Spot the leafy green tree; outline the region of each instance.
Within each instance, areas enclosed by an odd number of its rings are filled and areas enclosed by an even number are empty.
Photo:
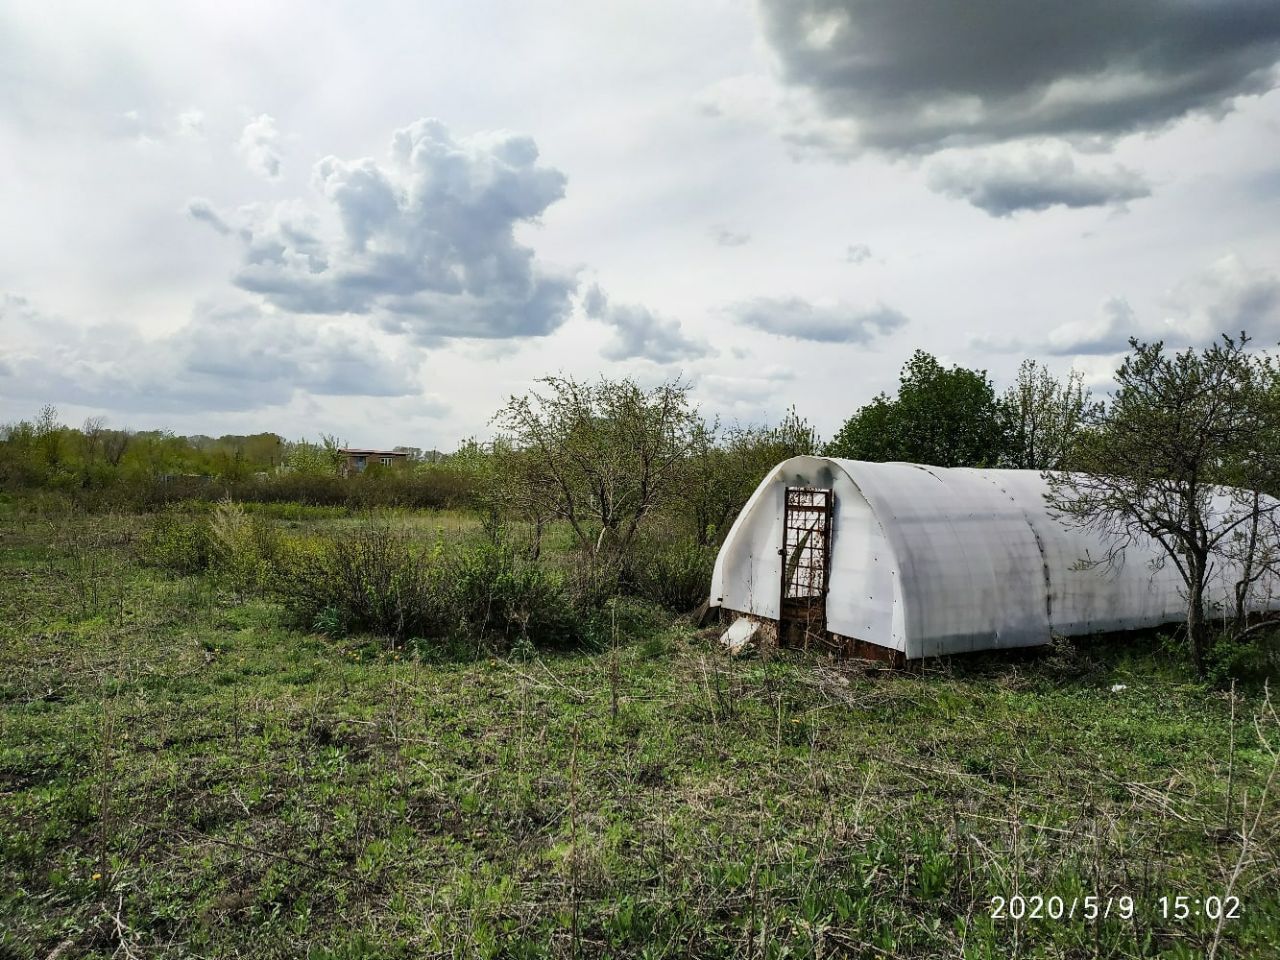
[[[1066,521],[1104,533],[1111,547],[1106,561],[1117,559],[1135,539],[1152,539],[1182,578],[1187,604],[1186,631],[1195,667],[1204,676],[1210,651],[1211,628],[1206,596],[1210,577],[1230,568],[1237,572],[1234,634],[1245,632],[1249,595],[1267,570],[1274,571],[1280,532],[1279,503],[1255,493],[1273,483],[1280,467],[1280,408],[1277,369],[1270,359],[1247,351],[1248,337],[1242,333],[1201,350],[1167,353],[1162,343],[1130,341],[1131,351],[1115,375],[1117,386],[1107,410],[1093,415],[1095,429],[1086,434],[1078,452],[1079,473],[1050,475],[1050,503]]]
[[[521,497],[546,515],[567,521],[580,545],[593,555],[609,549],[625,555],[645,516],[672,497],[683,465],[696,442],[701,421],[690,403],[688,385],[676,379],[646,391],[629,378],[586,383],[562,376],[540,379],[543,390],[512,398],[494,419],[521,455],[520,470],[511,474],[511,481],[519,485]]]
[[[722,537],[760,481],[778,464],[794,456],[816,454],[821,446],[815,428],[791,407],[778,424],[771,426],[736,426],[722,431],[717,421],[696,427],[693,446],[685,460],[678,492],[679,509],[700,546],[714,542]]]
[[[1044,366],[1028,358],[1020,365],[1016,379],[999,400],[998,410],[1005,438],[1007,465],[1019,469],[1046,470],[1070,469],[1077,445],[1088,423],[1097,419],[1102,406],[1084,385],[1082,372],[1072,370],[1064,381],[1059,380]]]
[[[903,367],[896,397],[881,394],[847,420],[824,450],[827,455],[851,459],[914,462],[942,466],[991,466],[999,462],[1003,452],[1003,433],[994,388],[985,372],[954,366],[947,370],[931,355],[918,349]]]

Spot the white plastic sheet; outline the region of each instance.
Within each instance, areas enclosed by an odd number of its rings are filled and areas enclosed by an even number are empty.
[[[1047,510],[1047,482],[1035,471],[955,469],[798,456],[779,465],[757,488],[730,530],[714,567],[710,604],[774,619],[779,616],[782,563],[780,553],[785,492],[788,486],[825,487],[836,492],[826,617],[830,632],[903,652],[908,659],[986,649],[1047,644],[1053,634],[1068,636],[1151,627],[1181,620],[1186,608],[1180,576],[1154,542],[1130,545],[1119,563],[1103,564],[1109,545],[1101,534],[1064,524]],[[1210,602],[1231,603],[1232,569],[1219,569],[1210,585]],[[1255,610],[1280,609],[1280,589],[1265,583],[1252,605]]]

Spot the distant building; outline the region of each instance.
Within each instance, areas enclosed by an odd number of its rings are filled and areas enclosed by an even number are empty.
[[[362,473],[372,464],[385,468],[398,468],[409,464],[410,455],[408,450],[386,450],[355,448],[341,448],[339,452],[343,458],[339,466],[339,473],[344,476]]]

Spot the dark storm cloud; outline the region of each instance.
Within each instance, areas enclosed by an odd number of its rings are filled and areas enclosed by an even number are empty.
[[[328,237],[307,218],[284,208],[271,222],[250,228],[244,262],[234,279],[237,285],[290,312],[321,314],[377,314],[386,329],[407,333],[426,343],[442,337],[498,338],[548,335],[568,317],[577,280],[572,274],[552,270],[536,262],[533,250],[514,239],[516,225],[536,221],[550,205],[564,196],[566,177],[558,170],[538,164],[538,152],[532,138],[503,133],[455,140],[440,121],[421,120],[393,135],[389,167],[368,159],[345,161],[330,156],[316,165],[315,178],[330,214],[340,226],[340,236]]]
[[[1150,195],[1150,187],[1137,172],[1118,166],[1105,171],[1080,168],[1070,155],[1064,152],[1052,155],[1025,154],[1015,158],[978,158],[965,162],[941,163],[929,175],[929,185],[935,191],[957,199],[962,199],[993,216],[1006,217],[1020,211],[1042,211],[1058,205],[1070,208],[1118,205]]]
[[[415,364],[387,355],[368,339],[345,329],[305,322],[295,318],[265,315],[252,307],[198,309],[190,321],[178,330],[156,339],[144,338],[136,329],[115,323],[84,328],[38,313],[18,297],[0,300],[0,327],[17,338],[34,327],[45,335],[10,350],[10,370],[0,374],[0,395],[101,406],[122,411],[235,411],[288,402],[297,390],[323,395],[400,396],[420,393]]]
[[[866,344],[906,325],[909,321],[903,314],[882,304],[870,309],[862,309],[843,304],[823,306],[795,297],[783,298],[757,298],[732,305],[728,311],[740,323],[772,334],[796,339],[822,342]]]
[[[1280,58],[1280,5],[1273,0],[1079,0],[1070,4],[1021,0],[893,0],[760,0],[764,33],[777,56],[785,81],[812,92],[826,117],[856,124],[856,146],[923,154],[947,146],[1040,137],[1109,139],[1132,132],[1156,129],[1191,112],[1224,113],[1237,95],[1265,92],[1276,83],[1275,65]]]
[[[708,355],[712,349],[704,342],[686,336],[679,320],[661,318],[642,305],[632,304],[611,304],[598,285],[593,284],[583,296],[583,309],[588,317],[604,323],[613,328],[615,338],[602,351],[603,356],[612,360],[639,358],[662,364],[694,359]]]

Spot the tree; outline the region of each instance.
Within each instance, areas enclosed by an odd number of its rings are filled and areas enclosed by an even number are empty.
[[[816,454],[821,445],[814,427],[791,407],[776,426],[737,426],[722,432],[717,422],[697,426],[692,448],[684,464],[678,495],[681,509],[700,547],[719,539],[763,478],[779,463],[795,456]]]
[[[695,444],[700,420],[689,401],[689,387],[677,379],[645,391],[630,378],[584,383],[565,377],[548,377],[538,381],[546,389],[513,398],[493,419],[509,436],[513,449],[521,452],[521,470],[511,478],[550,516],[566,520],[581,546],[594,555],[608,548],[625,554],[645,516],[670,496],[682,464]]]
[[[1020,365],[1016,380],[999,400],[999,413],[1004,433],[1007,465],[1018,469],[1055,470],[1068,468],[1076,446],[1087,423],[1097,418],[1101,405],[1084,386],[1082,373],[1072,370],[1063,382],[1054,377],[1047,368],[1028,358]]]
[[[1280,406],[1277,402],[1277,372],[1270,359],[1247,352],[1248,336],[1227,337],[1203,351],[1166,352],[1162,343],[1130,342],[1131,351],[1116,373],[1117,388],[1105,413],[1093,413],[1094,426],[1079,447],[1077,474],[1050,474],[1050,505],[1067,521],[1104,533],[1111,546],[1107,561],[1121,557],[1124,547],[1142,537],[1155,541],[1183,580],[1187,602],[1186,631],[1197,672],[1205,675],[1211,636],[1206,597],[1210,577],[1227,570],[1236,578],[1235,636],[1246,630],[1247,598],[1265,571],[1274,568],[1279,502],[1255,493],[1273,480],[1280,462]]]
[[[300,476],[313,477],[333,477],[337,474],[342,458],[340,451],[340,445],[334,438],[322,435],[320,444],[304,439],[292,444],[288,445],[282,466],[284,471]]]
[[[989,466],[998,462],[1002,454],[1002,431],[994,389],[985,372],[955,366],[945,370],[931,354],[917,350],[903,368],[897,397],[878,396],[848,419],[824,450],[829,456],[876,461],[905,461],[944,466]]]

